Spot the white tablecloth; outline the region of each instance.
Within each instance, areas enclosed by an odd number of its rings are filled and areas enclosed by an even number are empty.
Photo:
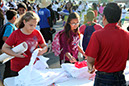
[[[72,78],[69,80],[61,83],[57,83],[54,85],[59,86],[93,86],[93,81],[86,79],[78,79]],[[4,85],[7,86],[15,86],[15,83],[14,85],[15,81],[15,79],[14,81],[15,77],[10,77],[12,78],[6,78],[4,81]]]
[[[58,83],[56,83],[56,86],[93,86],[94,81],[89,80],[86,78],[80,79],[70,78],[69,80],[64,82]],[[4,79],[4,85],[7,86],[15,86],[15,83],[14,85],[15,81],[15,79],[14,81],[15,77],[10,77],[12,78],[8,78]],[[127,63],[125,71],[124,70],[125,76],[125,80],[126,78],[127,85],[129,85],[129,69],[128,71],[129,67],[129,61],[127,61]]]

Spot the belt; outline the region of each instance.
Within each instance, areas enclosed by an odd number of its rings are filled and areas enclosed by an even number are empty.
[[[123,71],[121,71],[110,73],[99,71],[97,71],[97,73],[102,74],[110,74],[114,75],[119,74],[123,74]]]

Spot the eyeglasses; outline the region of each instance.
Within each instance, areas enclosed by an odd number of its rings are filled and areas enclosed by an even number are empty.
[[[79,25],[79,23],[69,23],[72,25]]]

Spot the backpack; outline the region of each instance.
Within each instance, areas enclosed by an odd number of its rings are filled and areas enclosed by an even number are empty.
[[[65,31],[63,30],[60,31],[56,34],[52,43],[52,52],[54,52],[55,56],[59,56],[60,54],[63,49],[61,49],[60,42],[60,35]]]
[[[0,49],[1,49],[4,43],[3,38],[3,34],[4,36],[5,29],[7,25],[11,25],[13,27],[12,25],[10,24],[4,24],[6,25],[2,25],[0,29]],[[13,28],[13,29],[14,29],[15,28]]]
[[[92,34],[95,30],[94,26],[95,24],[94,22],[90,27],[87,23],[86,26],[83,37],[82,44],[83,50],[85,51],[87,47],[90,40]]]

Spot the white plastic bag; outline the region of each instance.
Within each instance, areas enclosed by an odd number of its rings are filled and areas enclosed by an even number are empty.
[[[42,77],[41,71],[37,69],[36,68],[36,67],[34,67],[35,64],[34,63],[36,59],[38,54],[38,50],[35,50],[32,55],[29,65],[24,67],[24,68],[17,73],[19,74],[15,79],[15,85],[18,86],[33,86],[29,84],[32,83],[33,80],[35,80],[34,82],[36,82],[36,80],[40,79],[43,79],[44,77],[43,75]],[[45,68],[44,69],[48,67],[48,65],[46,65],[46,61],[49,59],[42,56],[38,56],[38,57],[41,61],[41,58],[47,59],[41,62],[43,63],[38,65],[41,66],[45,66],[42,68],[40,67],[37,68],[40,68],[43,70],[43,68]],[[39,86],[40,86],[40,85],[36,85]],[[38,82],[36,83],[38,84]]]
[[[88,73],[88,67],[84,67],[79,69],[74,66],[76,65],[69,63],[63,63],[61,66],[64,70],[68,72],[73,78],[86,78],[90,79],[95,73],[91,74]],[[94,78],[94,77],[93,76],[93,78]]]
[[[38,56],[39,60],[38,62],[36,61],[35,65],[34,63],[38,53],[38,49],[37,51],[36,49],[32,55],[29,65],[24,67],[23,69],[18,72],[20,74],[16,77],[15,78],[15,86],[47,86],[52,84],[53,83],[57,82],[63,78],[62,82],[63,81],[64,81],[68,79],[67,77],[67,73],[62,69],[61,68],[57,70],[51,69],[45,69],[49,67],[48,66],[46,62],[49,59],[42,56]]]

